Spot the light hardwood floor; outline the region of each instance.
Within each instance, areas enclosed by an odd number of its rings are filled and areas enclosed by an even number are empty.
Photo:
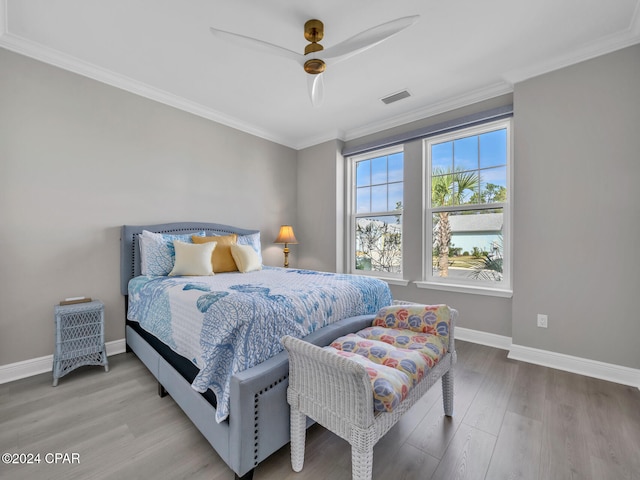
[[[374,457],[374,479],[547,479],[640,480],[640,390],[507,359],[505,351],[457,341],[458,363],[455,369],[455,406],[453,419],[444,418],[440,384],[431,389],[376,446]],[[101,367],[83,367],[61,379],[58,387],[51,387],[51,373],[0,385],[0,453],[40,454],[41,463],[28,465],[0,465],[1,479],[142,479],[230,479],[235,477],[169,396],[161,399],[157,394],[155,380],[132,353],[110,357],[110,370],[107,374]],[[304,470],[296,474],[290,468],[288,445],[257,467],[254,480],[351,479],[350,448],[346,442],[316,425],[309,429]],[[47,463],[47,453],[78,454],[79,464]]]

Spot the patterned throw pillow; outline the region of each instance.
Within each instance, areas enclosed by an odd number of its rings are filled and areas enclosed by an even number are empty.
[[[260,232],[254,234],[244,235],[238,235],[237,242],[238,245],[250,245],[254,250],[257,253],[259,262],[262,266],[261,241],[260,236]]]
[[[436,335],[422,333],[404,329],[396,329],[381,327],[368,327],[357,332],[357,335],[368,340],[377,340],[394,346],[400,348],[410,350],[416,350],[425,356],[429,368],[433,367],[447,351],[448,347],[448,337],[443,337]]]
[[[193,243],[191,239],[192,235],[205,236],[205,231],[178,235],[166,234],[160,234],[144,230],[139,237],[139,241],[141,256],[141,274],[155,276],[167,276],[173,268],[175,261],[175,249],[172,241],[177,240],[188,243]]]
[[[372,325],[381,327],[410,330],[417,332],[441,336],[445,342],[448,342],[450,319],[450,311],[447,305],[416,305],[408,304],[406,305],[396,305],[384,307],[378,311]]]

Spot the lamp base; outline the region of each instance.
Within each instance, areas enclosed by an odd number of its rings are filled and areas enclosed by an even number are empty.
[[[288,268],[289,266],[288,258],[289,252],[289,250],[285,243],[285,246],[283,250],[284,254],[284,268]]]

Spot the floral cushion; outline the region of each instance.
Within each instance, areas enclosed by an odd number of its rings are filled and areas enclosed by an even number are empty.
[[[448,337],[441,337],[437,335],[428,334],[402,329],[396,329],[381,327],[369,327],[355,333],[364,339],[380,341],[394,346],[403,349],[419,351],[425,358],[428,368],[432,368],[447,351]]]
[[[363,338],[357,334],[348,334],[333,341],[330,346],[340,351],[354,353],[365,357],[376,364],[383,365],[399,370],[406,374],[410,382],[409,386],[413,387],[422,379],[429,368],[428,365],[430,358],[418,351],[399,348],[379,340],[371,340]]]
[[[411,305],[386,306],[379,310],[371,326],[357,332],[340,337],[332,342],[326,349],[364,365],[371,381],[374,395],[374,410],[378,412],[390,412],[405,399],[410,389],[415,386],[442,357],[447,351],[449,337],[450,311],[447,305]]]
[[[447,305],[420,305],[408,304],[406,305],[396,305],[385,307],[379,310],[372,324],[374,326],[406,330],[411,330],[417,332],[437,335],[443,339],[446,345],[448,342],[450,319],[450,311]]]
[[[369,376],[372,385],[374,396],[374,411],[379,412],[390,412],[400,404],[406,397],[409,391],[411,382],[406,374],[395,368],[373,362],[366,357],[351,352],[339,350],[329,346],[324,348],[358,363],[364,366]]]

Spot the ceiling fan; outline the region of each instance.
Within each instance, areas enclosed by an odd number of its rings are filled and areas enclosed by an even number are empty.
[[[288,58],[303,66],[304,70],[308,75],[307,80],[310,98],[314,106],[318,106],[322,102],[324,90],[323,74],[328,64],[334,64],[372,47],[387,39],[414,24],[418,19],[420,15],[413,15],[399,18],[365,30],[333,46],[326,49],[319,43],[324,35],[324,25],[320,20],[314,19],[308,20],[304,26],[304,35],[306,40],[310,42],[306,47],[303,54],[257,39],[211,27],[211,31],[214,35],[254,49]]]

